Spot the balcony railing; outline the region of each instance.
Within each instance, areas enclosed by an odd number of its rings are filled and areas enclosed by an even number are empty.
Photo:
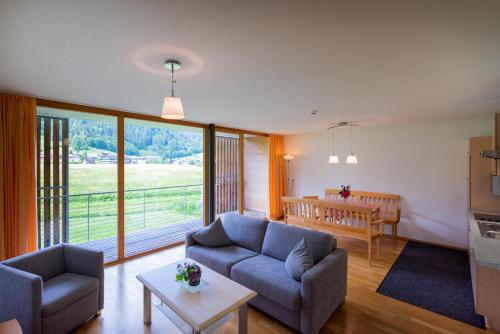
[[[51,196],[39,198],[40,217],[44,217],[44,209],[49,208],[50,212],[54,212],[53,207],[67,200],[66,204],[68,208],[67,221],[52,218],[39,222],[43,225],[39,230],[40,245],[48,245],[53,244],[55,240],[77,244],[91,244],[97,247],[105,243],[116,248],[118,213],[118,192],[99,192],[61,196],[54,196],[52,191]],[[203,214],[203,188],[202,184],[128,190],[125,191],[125,238],[135,236],[139,233],[146,239],[151,239],[152,234],[159,235],[160,229],[167,234],[169,226],[196,222],[201,225]],[[50,233],[44,233],[46,223],[50,224]],[[57,239],[54,235],[54,231],[61,234]],[[145,233],[151,230],[155,233]],[[138,241],[137,236],[133,240]]]

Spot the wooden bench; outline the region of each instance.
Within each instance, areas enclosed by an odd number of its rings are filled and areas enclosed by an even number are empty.
[[[377,258],[379,255],[380,250],[379,240],[383,233],[384,220],[379,218],[379,208],[374,209],[325,200],[307,199],[291,197],[283,197],[282,199],[284,206],[285,218],[284,220],[286,224],[297,226],[353,238],[368,242],[368,261],[371,266],[372,258],[372,241],[376,241]]]
[[[395,194],[361,191],[351,191],[351,194],[354,198],[363,202],[376,205],[380,207],[380,218],[384,219],[385,223],[392,226],[392,236],[395,241],[397,238],[397,226],[400,221],[401,212],[400,205],[400,196]],[[325,189],[325,199],[333,199],[337,197],[341,189]]]
[[[306,199],[314,199],[319,200],[319,196],[315,195],[306,195],[301,198]]]

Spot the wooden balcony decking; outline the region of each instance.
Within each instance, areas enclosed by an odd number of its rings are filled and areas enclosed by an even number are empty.
[[[186,232],[194,228],[202,227],[202,219],[196,219],[181,223],[177,223],[158,228],[150,228],[140,231],[125,234],[125,257],[131,256],[183,241],[185,237]],[[118,242],[117,237],[108,238],[79,244],[81,246],[96,250],[102,250],[104,253],[104,262],[110,262],[118,259],[117,248]]]

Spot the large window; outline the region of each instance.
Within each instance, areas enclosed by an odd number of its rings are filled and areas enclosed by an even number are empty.
[[[107,116],[39,107],[37,111],[38,141],[37,169],[38,173],[38,223],[40,248],[63,242],[82,244],[92,248],[104,251],[106,261],[117,260],[117,203],[118,199],[117,186],[117,134],[116,117]]]
[[[167,245],[179,242],[184,240],[186,231],[203,225],[203,129],[130,119],[125,120],[125,256],[129,256]]]
[[[159,118],[40,100],[37,112],[38,147],[37,153],[38,238],[40,248],[64,242],[77,244],[103,251],[107,263],[184,241],[186,231],[210,222],[203,220],[209,216],[208,204],[212,203],[216,216],[232,211],[257,216],[268,216],[267,137],[227,128],[215,128],[213,161],[205,161],[205,154],[210,155],[208,138],[212,138],[208,126],[185,122],[168,122]],[[209,198],[211,192],[207,193],[213,170],[215,178],[213,185],[214,198]]]
[[[37,107],[38,140],[37,165],[39,247],[46,247],[63,242],[77,244],[103,251],[106,263],[183,241],[187,230],[203,225],[204,207],[203,128],[174,125],[162,122],[154,122],[135,119],[43,107]],[[123,138],[121,144],[119,132],[120,122],[123,122]],[[124,151],[122,164],[119,154],[119,145]],[[124,207],[123,213],[118,212],[121,202]],[[119,184],[123,184],[123,192],[119,191]],[[118,178],[123,169],[123,179]]]

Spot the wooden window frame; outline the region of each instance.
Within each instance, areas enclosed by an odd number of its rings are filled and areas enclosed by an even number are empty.
[[[162,247],[149,251],[131,256],[125,257],[124,252],[125,225],[124,198],[124,138],[125,118],[141,120],[185,126],[194,127],[203,129],[203,155],[204,159],[203,168],[203,186],[204,192],[203,205],[203,216],[204,226],[210,223],[208,205],[214,202],[209,200],[210,191],[209,186],[209,171],[213,166],[214,162],[209,155],[210,138],[209,133],[209,124],[183,120],[168,120],[157,116],[142,114],[119,110],[90,106],[66,102],[37,98],[37,107],[42,107],[112,116],[116,117],[117,127],[118,185],[118,250],[118,259],[105,265],[109,266],[120,263],[142,256],[180,245],[182,242]],[[225,132],[239,135],[240,142],[239,147],[239,159],[241,180],[243,180],[244,174],[244,150],[243,139],[245,134],[263,136],[268,137],[267,133],[253,131],[214,125],[215,132]],[[244,206],[244,182],[240,182],[240,200],[239,211],[243,214]]]

